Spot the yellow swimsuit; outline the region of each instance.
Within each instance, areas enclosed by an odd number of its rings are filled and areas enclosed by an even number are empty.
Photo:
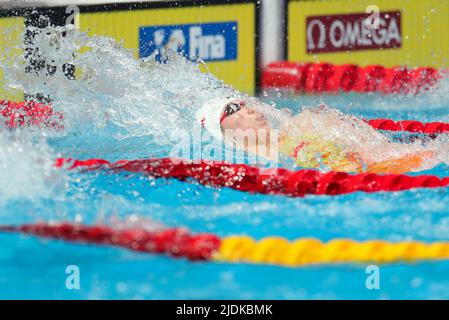
[[[324,166],[334,171],[348,172],[391,173],[404,173],[418,170],[426,159],[434,155],[434,151],[423,151],[413,154],[409,154],[402,157],[385,161],[374,163],[366,163],[359,154],[352,152],[348,152],[333,142],[325,140],[317,136],[304,136],[300,137],[286,137],[282,139],[279,144],[279,152],[294,158],[298,166],[309,168],[319,168]]]

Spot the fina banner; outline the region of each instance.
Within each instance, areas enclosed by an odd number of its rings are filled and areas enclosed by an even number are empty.
[[[446,58],[449,54],[449,33],[440,30],[449,30],[449,1],[431,0],[378,0],[374,2],[369,0],[360,0],[348,1],[344,0],[314,1],[300,1],[290,0],[288,4],[288,60],[302,62],[328,62],[338,64],[354,63],[359,65],[378,64],[388,67],[399,65],[407,65],[412,67],[425,66],[431,66],[441,68],[449,67],[449,62]]]
[[[125,47],[134,51],[136,58],[144,58],[154,54],[158,61],[164,61],[167,56],[167,52],[171,50],[183,54],[186,58],[194,61],[198,59],[206,62],[209,70],[221,80],[246,93],[254,94],[256,89],[256,42],[255,35],[257,31],[256,16],[256,2],[244,0],[206,2],[196,1],[177,2],[176,6],[169,2],[148,2],[136,4],[93,5],[81,6],[78,23],[79,28],[89,34],[103,35],[112,37],[118,41],[122,41]]]
[[[222,23],[191,24],[181,25],[157,26],[139,27],[139,56],[143,58],[155,53],[158,60],[163,62],[165,53],[169,50],[181,53],[189,59],[192,60],[200,59],[207,62],[212,61],[217,61],[236,60],[238,47],[237,36],[237,22],[226,22]]]

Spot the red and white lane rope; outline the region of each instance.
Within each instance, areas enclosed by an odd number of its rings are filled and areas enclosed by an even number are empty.
[[[235,164],[213,161],[191,161],[173,158],[144,159],[134,160],[121,160],[114,163],[101,159],[78,160],[58,158],[55,166],[70,169],[80,169],[85,171],[102,170],[109,170],[115,172],[122,172],[141,173],[156,178],[174,178],[182,181],[193,180],[207,186],[220,187],[228,187],[236,190],[253,193],[281,195],[293,197],[301,197],[307,195],[340,195],[360,191],[365,192],[398,191],[419,188],[428,188],[445,187],[449,185],[449,177],[441,178],[431,175],[410,176],[403,174],[388,174],[382,175],[370,173],[352,174],[337,172],[322,173],[316,170],[308,169],[293,171],[281,168],[275,169],[262,169],[243,164]]]
[[[166,229],[158,231],[149,231],[140,228],[128,229],[114,229],[110,227],[102,225],[98,226],[88,226],[68,223],[54,224],[38,223],[18,226],[4,226],[0,227],[0,231],[9,232],[18,232],[28,234],[32,234],[40,237],[67,240],[65,241],[117,246],[126,248],[137,251],[141,251],[150,253],[165,254],[178,257],[183,257],[193,260],[201,260],[210,259],[211,253],[216,252],[221,240],[214,235],[208,234],[201,234],[193,235],[184,228],[178,228]]]
[[[284,61],[269,64],[263,71],[261,77],[261,88],[264,90],[277,89],[291,91],[297,94],[306,93],[306,94],[337,93],[341,91],[348,92],[352,91],[361,93],[374,92],[380,92],[386,94],[416,94],[428,90],[439,82],[446,75],[447,71],[440,71],[434,68],[428,67],[413,68],[399,67],[388,68],[378,65],[372,65],[364,67],[352,64],[336,65],[328,63],[300,63]]]
[[[415,133],[422,133],[430,135],[435,135],[449,132],[449,123],[439,122],[430,122],[426,123],[414,120],[406,120],[396,121],[389,119],[372,119],[367,121],[367,123],[377,130],[398,131],[410,132]]]

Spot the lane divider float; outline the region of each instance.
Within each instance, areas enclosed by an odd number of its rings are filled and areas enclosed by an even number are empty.
[[[15,226],[0,226],[0,232],[15,232],[33,235],[44,238],[60,239],[70,242],[115,246],[146,253],[163,254],[178,258],[182,257],[194,261],[202,260],[235,263],[265,264],[292,267],[301,267],[315,265],[355,264],[377,263],[382,264],[403,262],[410,263],[425,261],[440,261],[449,259],[449,242],[445,241],[429,243],[414,241],[391,242],[383,240],[371,240],[360,242],[348,239],[335,239],[325,243],[315,238],[302,238],[292,241],[279,237],[267,237],[258,241],[248,236],[237,236],[221,237],[211,234],[191,234],[187,229],[181,228],[165,229],[158,231],[149,231],[137,228],[131,229],[115,229],[108,226],[90,226],[78,224],[66,223],[52,224],[38,223]]]
[[[183,228],[178,228],[166,229],[158,231],[148,231],[144,229],[125,229],[119,230],[106,226],[91,226],[67,223],[52,224],[42,223],[36,224],[28,224],[17,226],[1,226],[0,231],[5,232],[16,232],[34,235],[39,237],[65,240],[70,242],[87,243],[101,245],[108,245],[126,248],[137,251],[160,254],[165,254],[177,257],[182,257],[192,260],[207,260],[211,259],[211,255],[219,250],[220,238],[210,234],[201,234],[193,235]]]
[[[367,123],[377,130],[384,130],[389,131],[419,133],[435,136],[439,134],[449,133],[449,123],[439,122],[432,122],[424,123],[419,121],[413,120],[404,120],[396,121],[389,119],[372,119],[370,120],[366,120]]]
[[[360,93],[379,92],[386,94],[417,94],[428,90],[433,87],[446,75],[446,71],[438,71],[437,69],[429,67],[421,67],[417,68],[397,67],[388,68],[378,65],[371,65],[364,67],[352,64],[336,65],[329,63],[300,63],[284,61],[270,63],[263,71],[261,77],[261,89],[266,90],[278,89],[292,92],[296,94],[314,94],[346,92],[356,92]]]
[[[156,178],[173,178],[182,181],[194,180],[203,185],[215,187],[226,187],[241,191],[252,193],[279,195],[294,197],[302,197],[306,195],[341,195],[359,191],[364,192],[399,191],[417,188],[430,188],[445,187],[449,185],[449,177],[441,178],[431,175],[410,176],[403,174],[378,174],[370,173],[350,174],[342,172],[332,172],[323,173],[313,169],[307,169],[292,171],[283,168],[269,169],[263,169],[243,164],[234,164],[218,161],[211,161],[207,160],[195,161],[173,158],[142,159],[134,160],[121,160],[114,163],[101,159],[76,160],[68,158],[60,158],[55,162],[56,167],[68,169],[79,169],[84,171],[105,170],[116,172],[141,173]]]
[[[41,126],[60,130],[64,129],[63,120],[64,122],[64,115],[59,112],[55,112],[52,107],[33,101],[15,102],[3,100],[0,100],[0,115],[5,118],[5,125],[11,128],[29,126]]]

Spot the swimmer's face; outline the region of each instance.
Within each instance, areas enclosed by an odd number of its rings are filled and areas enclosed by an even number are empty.
[[[271,131],[268,122],[264,116],[254,108],[250,106],[243,100],[234,100],[225,106],[221,121],[221,128],[225,137],[229,137],[230,132],[233,140],[242,141],[245,149],[251,148],[252,146],[265,144],[269,144]],[[253,135],[255,138],[251,140],[247,137]]]
[[[229,129],[253,130],[264,129],[268,130],[269,128],[268,122],[264,116],[254,108],[250,106],[243,100],[234,100],[225,106],[221,122],[221,127],[223,131]]]

